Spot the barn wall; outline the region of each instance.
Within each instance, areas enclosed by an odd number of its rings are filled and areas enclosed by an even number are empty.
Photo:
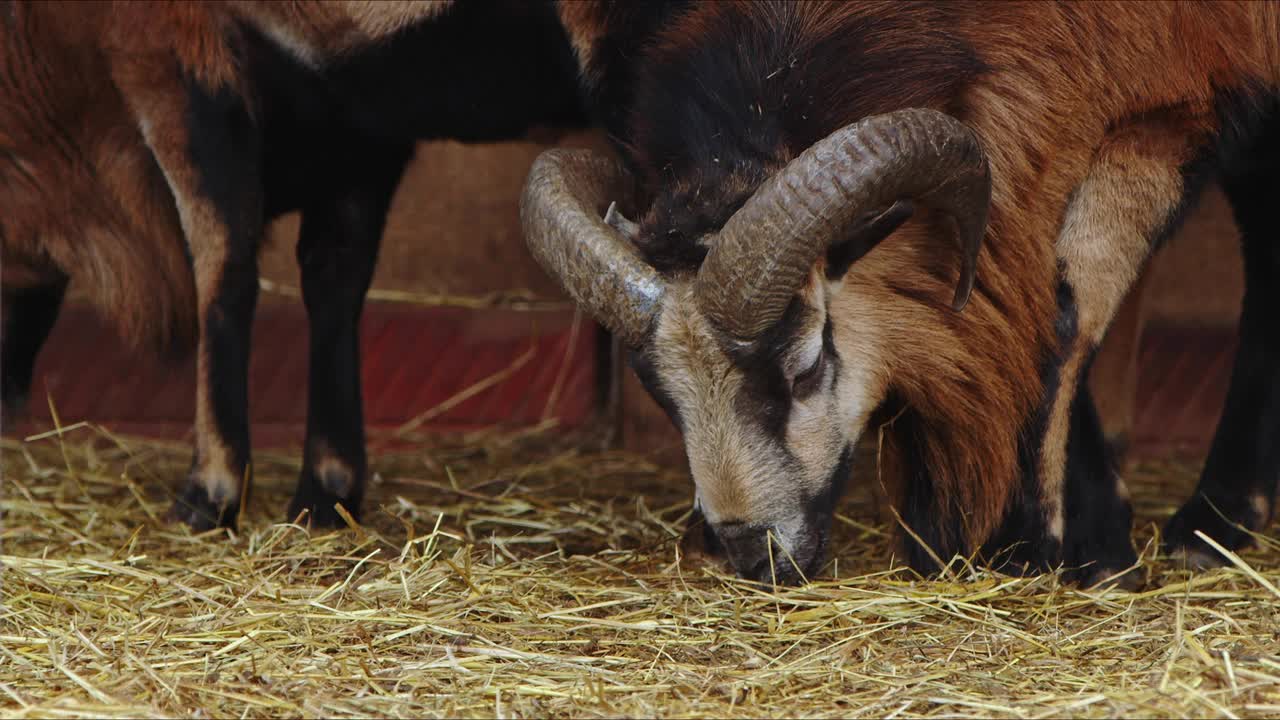
[[[1182,229],[1154,261],[1150,274],[1148,295],[1149,319],[1152,323],[1185,326],[1234,327],[1237,322],[1243,290],[1243,280],[1237,230],[1224,196],[1218,188],[1212,187],[1205,195]]]

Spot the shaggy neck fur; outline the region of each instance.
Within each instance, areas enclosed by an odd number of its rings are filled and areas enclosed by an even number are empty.
[[[695,270],[705,255],[704,234],[719,228],[762,182],[802,150],[841,126],[868,115],[918,104],[955,110],[959,85],[986,71],[971,50],[951,36],[916,32],[920,26],[947,27],[950,11],[944,6],[912,6],[893,12],[850,13],[836,5],[767,4],[762,10],[693,8],[652,45],[650,64],[636,81],[636,102],[628,120],[626,151],[650,188],[660,189],[643,220],[640,244],[650,261],[665,273]],[[905,402],[910,412],[888,427],[882,476],[894,486],[903,519],[942,556],[972,551],[996,528],[1009,505],[1019,474],[1017,436],[1037,397],[1041,349],[1051,342],[1052,291],[1032,296],[1003,269],[1040,268],[1051,289],[1052,262],[1015,249],[1000,250],[997,238],[1003,219],[994,214],[989,249],[980,257],[976,295],[960,315],[948,307],[956,279],[958,253],[949,227],[928,216],[909,224],[856,264],[833,301],[836,346],[845,362],[886,365],[887,383],[876,390]],[[859,341],[872,327],[881,339],[884,353],[859,360]]]

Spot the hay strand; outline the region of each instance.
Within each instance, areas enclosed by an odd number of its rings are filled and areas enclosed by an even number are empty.
[[[0,627],[0,712],[9,717],[529,716],[866,717],[1276,717],[1280,712],[1280,546],[1266,533],[1252,550],[1224,554],[1231,566],[1195,574],[1156,553],[1155,527],[1194,486],[1196,467],[1164,462],[1128,474],[1140,522],[1141,569],[1151,580],[1141,592],[1072,589],[1055,576],[1006,577],[945,557],[949,575],[926,581],[892,564],[891,527],[874,523],[873,467],[839,510],[832,565],[804,588],[772,590],[736,580],[696,553],[682,553],[679,532],[690,510],[687,476],[620,452],[586,452],[568,440],[534,432],[439,441],[410,453],[377,455],[363,523],[343,531],[308,531],[282,518],[298,469],[295,453],[255,455],[255,493],[237,533],[196,534],[160,521],[189,459],[183,446],[117,437],[90,425],[59,434],[0,441],[5,482]]]

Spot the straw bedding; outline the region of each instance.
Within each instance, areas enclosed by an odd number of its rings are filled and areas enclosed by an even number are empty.
[[[258,453],[256,489],[239,533],[195,535],[161,521],[174,485],[188,464],[186,447],[116,437],[83,425],[52,438],[3,441],[3,607],[0,611],[0,712],[7,716],[782,716],[899,717],[1200,716],[1280,717],[1280,543],[1273,534],[1227,569],[1194,575],[1155,555],[1153,528],[1193,486],[1195,467],[1165,463],[1129,474],[1140,520],[1137,536],[1148,581],[1143,592],[1085,592],[1062,585],[1055,575],[1017,579],[974,570],[958,560],[947,577],[924,582],[893,563],[888,528],[874,522],[873,497],[855,492],[840,508],[833,563],[820,583],[773,592],[735,580],[679,543],[691,493],[684,471],[658,468],[632,455],[584,450],[550,434],[484,435],[377,455],[364,527],[316,534],[280,521],[297,471],[297,455]]]

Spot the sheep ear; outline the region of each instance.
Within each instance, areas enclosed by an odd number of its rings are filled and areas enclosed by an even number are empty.
[[[833,282],[841,280],[853,263],[857,261],[903,224],[914,212],[915,206],[909,199],[896,202],[886,210],[869,213],[850,233],[848,237],[833,244],[827,251],[826,275],[828,280]]]

